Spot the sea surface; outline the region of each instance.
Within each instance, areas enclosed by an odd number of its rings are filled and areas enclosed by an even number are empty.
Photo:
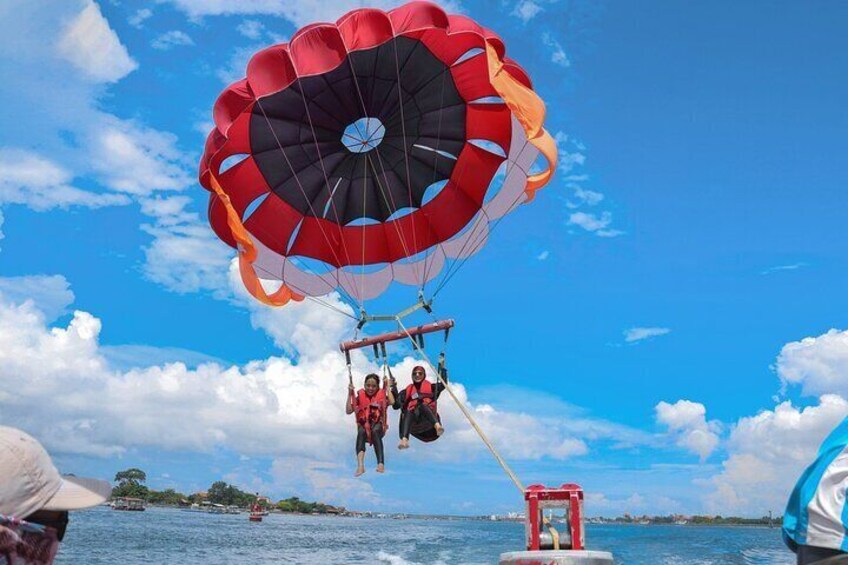
[[[150,508],[144,512],[120,512],[101,507],[74,513],[57,559],[59,564],[210,564],[249,563],[342,564],[346,563],[404,565],[429,564],[497,564],[499,553],[521,549],[524,526],[519,523],[464,520],[376,519],[271,514],[261,523],[249,523],[247,514],[223,515],[187,512],[175,509]],[[696,564],[700,565],[751,564],[794,564],[794,556],[782,545],[779,528],[744,527],[623,525],[589,525],[586,531],[588,548],[611,551],[619,564]]]

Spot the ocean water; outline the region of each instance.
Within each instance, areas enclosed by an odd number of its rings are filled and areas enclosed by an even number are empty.
[[[404,565],[433,564],[497,564],[499,553],[521,549],[524,528],[520,523],[458,520],[386,520],[312,516],[270,515],[261,523],[249,523],[247,514],[219,515],[152,508],[144,512],[115,512],[105,507],[74,513],[57,559],[59,564],[213,564],[246,563],[342,564],[346,563]],[[588,548],[612,551],[619,564],[775,565],[794,563],[794,556],[783,547],[779,528],[735,527],[649,526],[589,525],[587,529]]]

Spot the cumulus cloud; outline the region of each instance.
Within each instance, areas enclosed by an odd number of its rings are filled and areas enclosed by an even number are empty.
[[[532,0],[522,0],[516,4],[511,15],[518,17],[522,22],[526,23],[540,13],[543,9],[540,5]]]
[[[755,415],[741,418],[732,427],[726,446],[728,454],[720,472],[703,484],[711,490],[705,500],[709,508],[724,513],[733,512],[760,515],[771,509],[779,512],[785,505],[791,490],[803,471],[814,459],[821,442],[848,414],[846,375],[848,371],[848,332],[833,329],[823,334],[788,343],[780,351],[775,366],[785,392],[789,387],[800,386],[802,394],[821,395],[809,406],[799,406],[788,400],[778,403],[772,410],[764,410]]]
[[[138,10],[131,16],[127,20],[130,25],[137,28],[142,28],[145,21],[150,18],[153,14],[152,10],[148,8],[142,8]]]
[[[35,276],[5,277],[0,278],[0,295],[11,303],[22,304],[28,301],[38,305],[39,309],[45,317],[45,321],[50,322],[67,312],[67,308],[73,303],[75,298],[68,281],[62,275],[46,276],[33,275]]]
[[[551,61],[556,64],[562,67],[567,68],[571,66],[571,63],[563,47],[557,39],[550,33],[543,33],[542,38],[543,44],[549,48],[551,53]]]
[[[573,188],[573,195],[574,201],[570,201],[566,204],[573,209],[583,205],[590,206],[596,206],[605,199],[603,194],[598,192],[582,188],[581,186],[572,184],[570,188]]]
[[[565,201],[566,208],[574,211],[569,212],[567,224],[579,227],[596,236],[609,238],[624,235],[623,231],[612,227],[613,219],[611,212],[604,210],[597,212],[588,212],[580,208],[598,206],[605,198],[604,194],[584,188],[583,183],[590,179],[587,174],[579,174],[576,169],[584,166],[586,161],[585,149],[584,145],[564,132],[558,131],[554,136],[558,153],[558,168],[562,175],[569,193]]]
[[[707,507],[714,512],[724,514],[764,515],[770,510],[780,513],[784,507],[792,488],[804,469],[813,461],[819,446],[832,429],[848,415],[848,402],[840,396],[828,394],[822,396],[817,405],[802,408],[794,406],[788,401],[780,403],[772,410],[764,410],[754,416],[741,418],[733,427],[727,443],[728,457],[722,464],[722,471],[701,485],[712,489],[706,497]]]
[[[157,191],[167,191],[180,190],[195,183],[188,171],[187,157],[176,147],[176,137],[172,134],[148,128],[135,122],[104,116],[99,129],[90,132],[91,151],[98,157],[92,166],[105,185],[115,190],[138,196],[145,196]]]
[[[625,232],[610,227],[613,221],[611,212],[605,211],[599,214],[578,211],[569,215],[568,224],[577,226],[600,237],[617,237]]]
[[[553,136],[557,145],[558,155],[558,169],[563,173],[568,174],[575,168],[584,165],[586,160],[586,156],[583,152],[585,148],[581,143],[574,139],[564,132],[559,131]]]
[[[217,77],[225,84],[230,84],[245,77],[247,65],[254,53],[265,46],[258,44],[237,48],[230,53],[230,58],[224,66],[216,71]]]
[[[662,401],[655,406],[656,418],[658,423],[665,425],[675,438],[677,445],[698,455],[702,461],[706,460],[719,444],[719,436],[720,426],[718,421],[706,421],[706,410],[703,404],[686,400],[679,400],[673,404]]]
[[[264,25],[259,21],[246,19],[239,24],[236,29],[242,35],[250,39],[256,40],[261,36],[264,30]]]
[[[232,2],[224,0],[169,0],[178,8],[194,18],[219,15],[272,15],[282,17],[298,27],[315,22],[334,21],[349,11],[363,6],[359,0],[302,0],[294,3],[289,0],[243,0],[239,2]],[[388,10],[398,5],[397,0],[373,0],[367,5],[374,8]],[[450,0],[436,0],[447,12],[460,12],[459,2]]]
[[[194,45],[194,41],[185,32],[178,30],[170,30],[156,37],[151,43],[151,47],[157,50],[169,50],[175,47],[182,46],[187,46]]]
[[[91,79],[98,82],[116,82],[137,68],[138,64],[130,57],[125,47],[102,14],[98,5],[90,0],[84,8],[68,25],[58,43],[58,47],[60,54]]]
[[[836,393],[848,399],[848,331],[833,329],[817,337],[807,337],[799,341],[788,343],[781,350],[776,363],[777,372],[784,385],[800,385],[803,394],[816,395],[827,393]]]
[[[77,206],[96,208],[107,206],[128,204],[130,200],[124,195],[93,192],[77,188],[72,185],[73,176],[67,169],[48,159],[33,152],[14,148],[0,148],[0,204],[22,204],[40,212],[55,208],[66,208]]]
[[[144,248],[146,260],[142,270],[147,277],[173,291],[182,293],[204,291],[210,291],[219,298],[230,296],[227,271],[235,252],[220,241],[200,214],[186,210],[192,201],[187,196],[175,196],[146,198],[141,201],[142,212],[151,218],[152,222],[143,224],[141,228],[153,238]]]
[[[0,204],[22,204],[36,210],[82,206],[91,208],[156,198],[158,193],[179,191],[194,184],[193,172],[194,162],[179,150],[176,136],[149,127],[137,120],[122,119],[100,110],[100,100],[106,91],[97,82],[113,82],[123,77],[129,68],[125,49],[94,3],[85,1],[83,11],[71,4],[58,4],[51,10],[38,9],[38,3],[10,0],[18,18],[15,26],[0,20],[0,46],[8,57],[7,89],[0,90],[0,103],[6,135],[22,147],[40,147],[39,153],[12,147],[0,148]],[[179,256],[181,237],[197,235],[200,239],[199,220],[188,226],[175,223],[165,225],[154,215],[150,224],[153,237],[162,236],[164,241],[153,241],[148,247],[148,257]],[[110,58],[101,81],[79,72],[81,62],[96,64],[99,56]],[[100,190],[79,188],[77,179],[95,179]],[[62,49],[74,51],[70,64]],[[150,15],[140,10],[136,15],[143,21]],[[154,273],[158,267],[154,265],[148,269]],[[225,275],[219,275],[219,282],[225,281]],[[31,112],[32,107],[40,108],[40,112]]]
[[[279,355],[238,365],[202,362],[192,369],[182,362],[117,367],[100,341],[102,321],[90,313],[76,310],[68,323],[52,325],[39,305],[43,298],[23,300],[5,293],[0,298],[0,399],[1,418],[34,433],[56,452],[98,456],[115,456],[140,447],[199,452],[225,447],[247,456],[265,455],[280,459],[299,458],[315,463],[311,480],[326,484],[346,466],[354,431],[344,409],[347,372],[335,344],[350,332],[352,322],[330,324],[323,307],[308,301],[281,310],[272,318],[256,317],[257,325],[297,351],[297,361]],[[454,383],[454,390],[506,456],[515,459],[565,459],[586,453],[591,439],[619,434],[614,427],[600,422],[552,416],[543,418],[482,403],[471,403],[462,383]],[[433,458],[452,461],[486,455],[483,446],[452,401],[445,399],[439,409],[449,433],[429,450],[411,455],[414,460]],[[405,357],[393,367],[402,387],[408,383],[414,359]],[[352,356],[356,376],[376,370],[362,354]],[[59,278],[49,283],[58,291],[60,302],[68,300],[67,284]],[[45,406],[49,406],[50,418],[44,418]],[[187,414],[191,415],[191,425],[185,425]],[[333,297],[340,309],[346,306]]]
[[[665,335],[671,332],[670,328],[656,327],[635,327],[627,329],[623,332],[624,334],[625,342],[629,343],[633,343],[659,336]]]

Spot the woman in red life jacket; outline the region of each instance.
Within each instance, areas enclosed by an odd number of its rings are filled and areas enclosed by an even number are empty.
[[[373,373],[365,376],[364,388],[356,392],[353,384],[349,384],[349,392],[346,409],[347,414],[356,413],[357,429],[356,450],[357,462],[356,477],[361,476],[365,472],[364,461],[366,449],[366,442],[372,445],[378,462],[376,472],[384,473],[384,452],[382,439],[388,427],[387,416],[387,406],[394,403],[394,397],[388,387],[388,382],[385,378],[383,389],[379,389],[379,377]]]
[[[437,399],[446,386],[442,382],[432,383],[426,379],[425,369],[421,366],[415,366],[412,371],[412,383],[398,394],[394,382],[391,391],[395,399],[393,409],[401,409],[399,449],[407,449],[409,445],[409,439],[410,433],[419,440],[426,442],[433,441],[442,435],[444,430],[440,422],[437,410]],[[447,371],[443,370],[442,379],[447,383]]]

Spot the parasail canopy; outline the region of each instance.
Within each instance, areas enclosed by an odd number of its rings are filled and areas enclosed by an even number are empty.
[[[492,225],[534,195],[550,178],[557,162],[555,144],[543,127],[545,109],[525,71],[505,55],[505,44],[492,32],[464,16],[446,14],[441,8],[426,2],[413,2],[392,10],[361,9],[350,12],[335,23],[317,23],[299,30],[289,42],[258,51],[249,62],[246,77],[225,89],[214,106],[215,127],[209,135],[200,165],[200,183],[210,191],[209,218],[216,235],[239,251],[241,276],[248,290],[261,301],[273,305],[338,291],[359,304],[381,294],[394,281],[423,289],[438,276],[442,287],[457,267],[485,244]],[[269,294],[258,279],[280,280],[280,289]],[[540,153],[547,161],[540,173],[530,172]]]

